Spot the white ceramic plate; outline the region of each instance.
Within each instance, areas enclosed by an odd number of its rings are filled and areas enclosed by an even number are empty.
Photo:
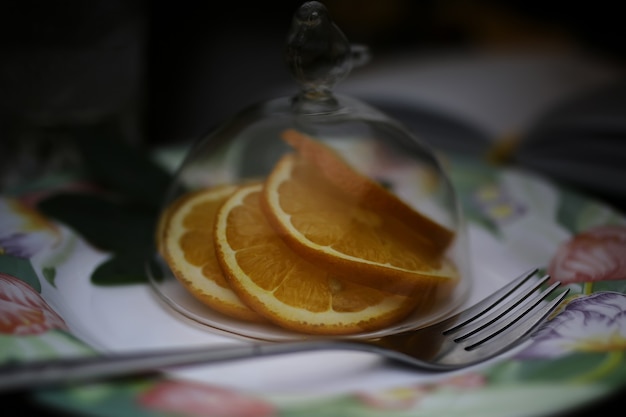
[[[463,371],[434,375],[403,368],[366,353],[332,352],[309,353],[168,371],[158,376],[35,392],[33,396],[48,407],[114,416],[128,413],[150,416],[174,411],[191,415],[292,416],[500,416],[546,416],[558,411],[572,410],[626,386],[626,226],[626,219],[605,205],[556,187],[546,180],[515,170],[495,170],[473,162],[456,159],[449,161],[451,176],[461,196],[469,224],[472,265],[476,281],[468,304],[531,267],[539,266],[572,290],[566,306],[538,337],[522,348],[489,363]],[[163,304],[148,284],[102,287],[92,284],[89,278],[95,267],[108,258],[67,227],[44,220],[27,207],[33,196],[26,194],[17,199],[1,198],[0,209],[0,356],[2,362],[71,355],[190,346],[206,346],[244,342],[191,323]]]

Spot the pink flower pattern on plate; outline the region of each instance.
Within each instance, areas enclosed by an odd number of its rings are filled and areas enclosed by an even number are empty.
[[[277,415],[276,407],[272,404],[258,398],[223,388],[194,382],[169,380],[160,383],[144,393],[138,399],[141,405],[146,408],[181,416],[200,417],[215,417],[219,416],[240,417],[271,417]]]
[[[626,225],[607,225],[593,228],[577,235],[559,247],[548,268],[548,272],[554,281],[560,281],[565,284],[570,283],[606,280],[615,280],[626,279]]]
[[[42,333],[52,329],[60,329],[67,330],[67,326],[63,320],[46,302],[41,295],[37,293],[34,289],[24,282],[10,275],[0,272],[0,333],[16,335],[34,335]]]

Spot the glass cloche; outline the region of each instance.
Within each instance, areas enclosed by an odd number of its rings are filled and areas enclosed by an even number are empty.
[[[300,89],[293,96],[278,98],[247,108],[194,144],[178,170],[165,200],[156,235],[155,257],[149,271],[154,289],[172,310],[210,330],[258,340],[275,341],[318,337],[370,338],[428,324],[446,316],[461,305],[469,291],[471,279],[467,256],[467,241],[457,196],[436,154],[398,122],[360,100],[333,93],[334,86],[367,57],[367,49],[353,47],[330,18],[325,7],[319,2],[306,2],[296,11],[287,39],[286,62]]]

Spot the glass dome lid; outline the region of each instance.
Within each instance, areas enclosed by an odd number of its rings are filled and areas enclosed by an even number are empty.
[[[460,306],[468,294],[471,281],[464,224],[454,188],[435,153],[398,122],[358,99],[333,93],[334,86],[368,58],[367,48],[352,46],[319,2],[306,2],[296,12],[287,38],[286,62],[300,89],[292,96],[274,99],[246,108],[194,144],[178,170],[165,200],[156,235],[155,259],[149,270],[153,288],[172,310],[210,330],[253,339],[273,341],[332,336],[351,338],[368,338],[426,325],[447,315]]]

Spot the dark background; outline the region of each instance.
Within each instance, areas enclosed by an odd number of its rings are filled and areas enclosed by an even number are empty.
[[[4,0],[0,5],[0,127],[10,119],[48,120],[59,114],[66,115],[77,108],[91,108],[93,113],[118,110],[133,99],[140,116],[132,134],[148,144],[176,142],[198,136],[222,119],[248,105],[294,89],[283,61],[284,43],[293,14],[303,1],[236,1],[216,2],[145,0]],[[605,1],[583,2],[419,0],[326,0],[325,4],[334,20],[352,43],[368,44],[377,62],[402,51],[418,54],[444,50],[531,50],[577,48],[619,63],[626,62],[625,27],[618,2]]]
[[[148,70],[147,140],[160,143],[198,135],[215,122],[249,104],[275,96],[277,91],[281,92],[293,87],[283,61],[284,42],[293,13],[303,2],[295,1],[241,2],[221,2],[220,7],[200,8],[195,1],[182,0],[175,3],[153,2],[150,11]],[[409,51],[416,54],[444,50],[494,50],[579,48],[607,59],[623,62],[626,58],[625,29],[616,3],[606,1],[594,2],[555,2],[527,1],[385,0],[329,0],[324,2],[334,20],[351,42],[369,45],[374,59],[381,61],[394,54]]]
[[[33,126],[67,124],[112,115],[121,119],[129,140],[150,145],[190,140],[204,133],[228,116],[248,105],[295,90],[283,58],[284,43],[293,14],[303,1],[236,1],[216,2],[145,0],[4,0],[0,5],[0,136],[5,143],[24,124]],[[582,2],[419,0],[327,0],[325,4],[334,20],[352,43],[368,44],[377,63],[406,50],[416,55],[449,50],[540,50],[576,48],[619,64],[626,63],[625,27],[619,3],[606,1]],[[13,150],[0,146],[0,154]]]

